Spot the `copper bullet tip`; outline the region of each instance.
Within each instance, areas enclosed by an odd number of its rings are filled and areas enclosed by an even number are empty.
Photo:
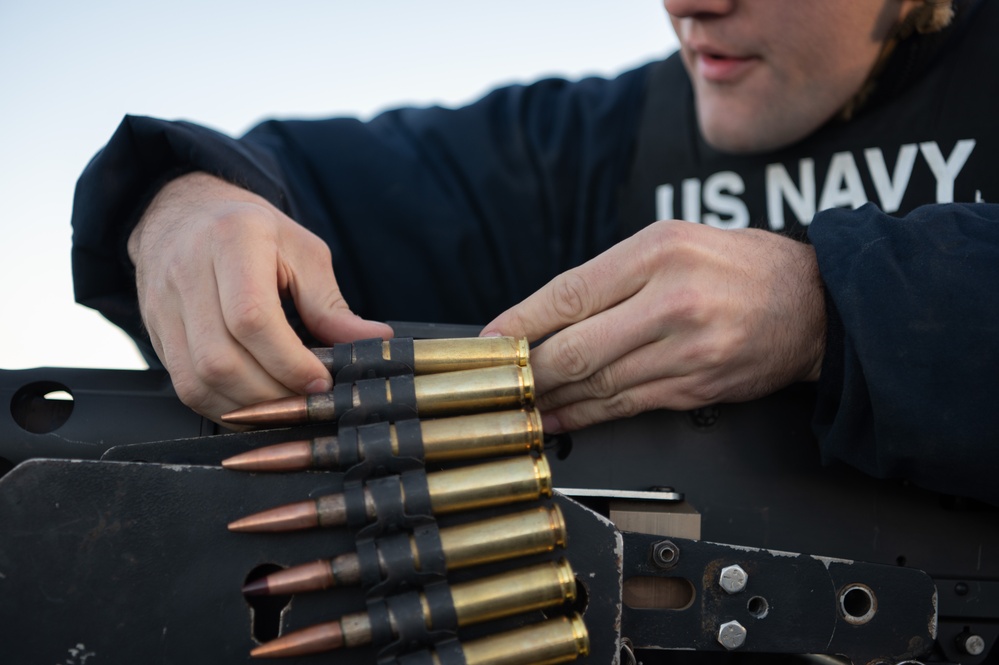
[[[262,402],[237,409],[221,416],[222,422],[244,425],[283,425],[304,424],[308,422],[308,402],[306,396],[293,396]]]
[[[251,652],[251,657],[273,658],[302,656],[341,648],[344,643],[342,630],[339,621],[331,621],[293,632],[255,648]]]
[[[263,511],[241,518],[230,523],[228,529],[235,532],[280,532],[314,528],[319,526],[319,513],[315,500],[306,500]]]
[[[246,595],[289,595],[295,593],[322,590],[336,585],[330,560],[319,560],[278,571],[247,584],[243,590]]]
[[[268,583],[267,583],[266,577],[255,580],[244,585],[242,590],[245,595],[253,596],[258,595],[268,595]]]
[[[222,461],[222,466],[228,469],[248,471],[285,472],[306,470],[311,468],[313,459],[311,441],[295,441],[263,447],[233,456]]]

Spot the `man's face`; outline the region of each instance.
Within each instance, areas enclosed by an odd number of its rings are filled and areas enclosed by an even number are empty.
[[[914,0],[663,0],[681,44],[681,54],[694,86],[699,124],[706,141],[719,150],[738,153],[759,152],[785,146],[807,136],[831,118],[860,90],[875,62],[889,30],[911,6]]]

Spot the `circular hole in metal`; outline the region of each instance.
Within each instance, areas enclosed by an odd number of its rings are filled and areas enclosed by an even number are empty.
[[[752,596],[747,603],[747,610],[752,616],[758,619],[762,619],[766,617],[769,611],[769,605],[767,600],[761,596]]]
[[[877,611],[877,600],[872,590],[864,584],[852,584],[842,589],[839,595],[840,609],[846,622],[856,625],[862,625],[871,620]]]
[[[259,643],[268,642],[280,636],[282,615],[290,606],[292,595],[249,595],[243,594],[250,608],[251,622],[251,638]],[[244,585],[270,574],[284,569],[281,565],[270,563],[264,563],[253,568],[244,580]]]
[[[25,431],[35,434],[45,434],[56,430],[66,423],[73,411],[74,399],[69,387],[54,381],[38,381],[26,385],[17,390],[11,399],[10,410],[14,421]]]

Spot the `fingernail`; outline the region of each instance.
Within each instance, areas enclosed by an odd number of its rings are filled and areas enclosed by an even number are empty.
[[[553,414],[542,414],[542,424],[543,432],[549,434],[554,434],[561,433],[563,429],[557,417]]]
[[[328,379],[316,379],[308,384],[305,389],[307,394],[325,392],[329,392],[332,388],[332,382]]]
[[[489,331],[484,331],[480,332],[480,337],[500,337],[504,335],[498,331],[491,330]]]

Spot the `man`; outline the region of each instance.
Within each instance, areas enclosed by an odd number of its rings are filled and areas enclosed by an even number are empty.
[[[481,322],[510,306],[483,333],[551,337],[532,356],[548,431],[569,429],[654,408],[686,409],[716,402],[755,399],[796,381],[819,381],[815,426],[824,453],[878,475],[901,475],[942,491],[969,492],[960,470],[999,463],[999,447],[984,445],[999,424],[985,404],[999,376],[994,334],[999,325],[997,209],[991,205],[917,207],[990,198],[999,174],[993,125],[999,90],[990,74],[999,57],[989,35],[999,22],[994,5],[973,0],[950,2],[911,0],[800,2],[788,0],[667,0],[665,4],[681,42],[681,54],[610,80],[550,81],[499,90],[464,110],[402,109],[363,124],[350,120],[264,123],[238,142],[189,124],[129,118],[81,177],[74,217],[77,296],[144,341],[169,370],[182,400],[213,419],[234,407],[287,394],[327,390],[331,380],[285,320],[285,306],[321,344],[392,333],[378,318]],[[995,490],[983,484],[969,493],[996,502]],[[812,246],[797,241],[807,227]]]

